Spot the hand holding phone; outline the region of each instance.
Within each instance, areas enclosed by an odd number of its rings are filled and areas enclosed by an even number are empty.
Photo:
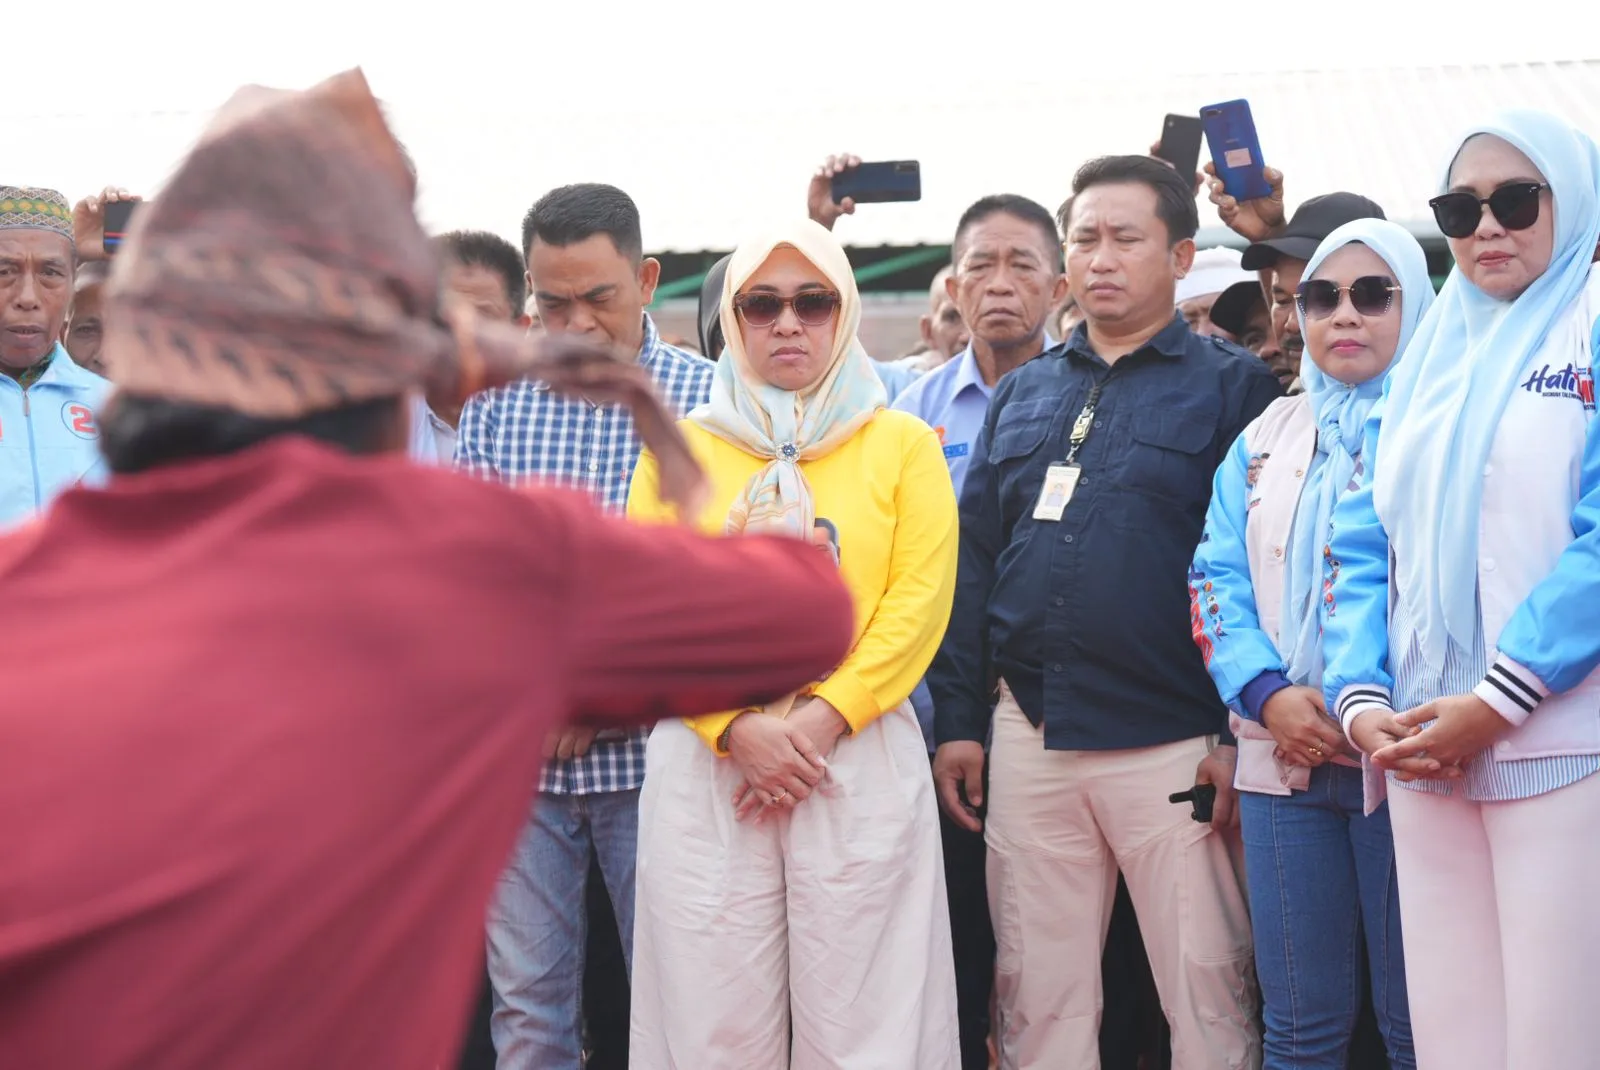
[[[1201,118],[1216,177],[1222,182],[1226,193],[1240,202],[1270,196],[1271,189],[1264,173],[1266,165],[1262,157],[1258,136],[1247,100],[1240,99],[1207,106],[1201,109]]]
[[[842,202],[835,198],[832,187],[832,180],[836,175],[859,166],[861,162],[858,157],[848,154],[829,155],[813,174],[808,191],[807,203],[809,218],[831,231],[840,216],[854,213],[856,205],[853,199],[846,198]]]
[[[74,244],[79,261],[105,260],[116,252],[126,231],[129,218],[140,198],[118,187],[107,187],[102,191],[78,201],[74,207],[72,220]],[[107,237],[107,213],[113,216],[113,237]]]

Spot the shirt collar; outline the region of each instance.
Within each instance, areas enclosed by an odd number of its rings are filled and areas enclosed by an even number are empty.
[[[981,367],[977,364],[973,345],[969,342],[968,346],[951,361],[957,366],[952,375],[952,397],[958,396],[969,387],[977,387],[986,398],[992,396],[993,388],[984,382]],[[1047,330],[1043,337],[1043,345],[1038,356],[1056,347],[1057,343]]]
[[[645,313],[643,317],[643,333],[641,345],[637,358],[638,363],[647,368],[651,367],[659,355],[663,345],[657,328],[649,314]]]
[[[1172,320],[1136,352],[1150,351],[1169,359],[1180,359],[1186,352],[1190,331],[1187,323],[1180,314],[1175,311]],[[1088,338],[1087,322],[1078,324],[1066,343],[1067,352],[1098,360],[1102,360],[1094,350]]]
[[[58,363],[57,357],[65,354],[58,341],[47,353],[32,365],[14,376],[16,382],[25,391],[40,382]]]
[[[954,359],[957,363],[952,382],[953,389],[951,396],[956,397],[970,387],[977,388],[986,398],[992,394],[992,389],[984,382],[981,369],[977,363],[972,345],[969,343],[968,347]]]

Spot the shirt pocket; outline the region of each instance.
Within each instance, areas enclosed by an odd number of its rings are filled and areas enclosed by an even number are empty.
[[[1134,413],[1131,428],[1132,445],[1127,458],[1125,484],[1131,488],[1152,493],[1184,506],[1205,501],[1209,495],[1213,470],[1208,454],[1215,432],[1211,425],[1187,413],[1145,410]]]
[[[1012,514],[1022,507],[1019,503],[1029,504],[1041,485],[1044,471],[1049,462],[1049,452],[1045,447],[1054,418],[1060,408],[1057,399],[1042,399],[1008,406],[999,414],[987,456],[995,471],[1002,503],[1009,507],[1005,510]]]

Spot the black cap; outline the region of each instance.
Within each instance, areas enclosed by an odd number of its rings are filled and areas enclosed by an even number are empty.
[[[1243,254],[1241,265],[1245,270],[1257,270],[1271,266],[1282,256],[1304,261],[1309,261],[1322,241],[1337,228],[1354,220],[1367,218],[1386,219],[1383,209],[1374,201],[1354,193],[1336,192],[1309,199],[1297,208],[1282,235],[1250,245]]]
[[[1236,282],[1218,295],[1209,312],[1211,322],[1237,339],[1242,338],[1251,315],[1257,304],[1265,305],[1265,296],[1259,282],[1254,280]]]

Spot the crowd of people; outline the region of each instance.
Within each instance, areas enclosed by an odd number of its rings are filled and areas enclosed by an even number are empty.
[[[1454,263],[1437,294],[1419,240],[1356,191],[1321,191],[1286,212],[1283,174],[1267,168],[1268,197],[1238,202],[1214,174],[1183,175],[1152,155],[1107,155],[1081,164],[1057,211],[1012,193],[981,197],[957,219],[912,355],[870,355],[859,340],[864,304],[838,231],[858,206],[832,200],[829,179],[860,161],[830,156],[798,203],[707,273],[695,340],[664,338],[649,312],[660,277],[635,202],[611,184],[570,185],[539,195],[521,224],[521,247],[482,231],[424,236],[413,210],[416,173],[357,72],[302,93],[246,92],[228,107],[111,255],[105,212],[131,195],[0,186],[0,516],[0,662],[16,685],[0,716],[0,808],[19,830],[0,852],[0,1063],[22,1067],[633,1067],[637,1070],[1341,1070],[1351,1067],[1493,1070],[1594,1065],[1585,1019],[1600,943],[1600,851],[1583,845],[1600,810],[1600,448],[1593,379],[1600,341],[1600,151],[1587,133],[1541,112],[1488,117],[1454,143],[1429,206]],[[1200,200],[1210,202],[1244,248],[1196,250]]]

